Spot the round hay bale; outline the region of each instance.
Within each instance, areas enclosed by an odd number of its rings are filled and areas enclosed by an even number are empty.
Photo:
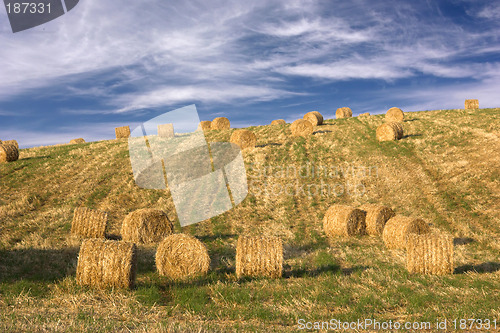
[[[303,119],[308,121],[311,122],[313,126],[322,125],[323,123],[323,116],[317,111],[312,111],[310,112],[305,114],[303,118]]]
[[[211,128],[211,123],[213,122],[209,121],[201,121],[199,124],[198,129],[204,131],[209,131]]]
[[[407,244],[408,236],[411,234],[425,234],[429,233],[431,229],[426,222],[421,219],[403,216],[399,215],[395,215],[395,216],[389,219],[385,225],[382,235],[383,240],[387,248],[394,249],[405,249]]]
[[[352,110],[348,107],[341,107],[336,110],[336,119],[345,118],[353,117],[352,116]]]
[[[285,125],[286,123],[287,122],[283,119],[276,119],[278,120],[273,120],[271,123],[271,125]]]
[[[74,139],[70,140],[70,144],[81,144],[85,143],[85,140],[82,138],[76,138],[78,139]]]
[[[1,144],[6,145],[11,145],[15,146],[18,150],[19,149],[19,145],[17,141],[15,140],[6,140]]]
[[[4,144],[0,144],[0,163],[8,162],[12,162],[18,160],[19,156],[19,151],[17,147],[13,145],[7,144],[6,145],[4,140]]]
[[[118,139],[129,138],[131,133],[130,131],[130,127],[128,126],[125,126],[121,127],[115,128],[115,133],[116,139]]]
[[[282,241],[279,237],[266,236],[268,237],[254,236],[240,236],[238,239],[236,251],[236,274],[239,279],[244,276],[255,277],[262,276],[260,277],[278,278],[282,276],[283,264],[283,248]]]
[[[105,212],[84,207],[78,207],[74,209],[74,214],[71,229],[71,234],[86,238],[105,238],[105,231],[108,218],[108,214]]]
[[[325,214],[323,221],[323,228],[326,235],[330,238],[337,236],[351,236],[366,233],[366,224],[365,220],[366,216],[366,212],[360,209],[358,209],[345,205],[340,205],[336,204],[329,207],[329,208]]]
[[[100,288],[116,287],[121,288],[132,288],[135,282],[137,259],[136,248],[135,244],[119,241],[95,239],[87,239],[82,242],[79,253],[76,274],[76,280],[79,285]]]
[[[305,137],[311,135],[314,131],[314,127],[311,122],[308,121],[303,119],[298,119],[293,122],[290,127],[293,136],[300,136]]]
[[[395,215],[394,211],[390,208],[386,206],[374,204],[365,204],[360,207],[360,209],[366,212],[366,231],[368,235],[382,235],[383,230],[386,223],[389,219]]]
[[[392,107],[386,112],[385,119],[388,122],[403,122],[404,120],[404,113],[401,109],[396,107]]]
[[[479,103],[478,99],[469,99],[465,100],[465,109],[479,109]]]
[[[123,241],[128,241],[136,243],[152,243],[159,242],[167,236],[173,233],[173,226],[167,216],[163,211],[154,209],[139,209],[127,215],[124,220],[121,229],[121,233]]]
[[[381,125],[377,128],[376,133],[376,137],[378,141],[393,141],[401,139],[403,136],[403,129],[401,124],[396,122],[389,122]]]
[[[201,275],[205,275],[208,271],[210,264],[210,258],[207,250],[204,244],[196,238],[190,235],[184,234],[172,234],[164,239],[159,245],[156,254],[156,266],[160,275],[169,277],[176,280],[189,278]]]
[[[219,118],[215,118],[211,123],[211,130],[226,130],[230,129],[230,121],[225,117],[217,117]]]
[[[252,132],[248,130],[242,129],[241,130],[237,130],[233,132],[230,138],[230,142],[233,143],[237,144],[241,149],[254,148],[257,140],[256,135]]]
[[[430,233],[421,235],[415,234],[410,234],[408,238],[406,258],[406,267],[409,273],[413,273],[437,275],[442,275],[453,274],[454,268],[454,258],[453,237],[448,234],[435,231]]]

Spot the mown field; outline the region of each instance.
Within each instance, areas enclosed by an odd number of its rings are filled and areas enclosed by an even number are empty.
[[[401,141],[378,143],[375,138],[375,128],[384,121],[383,115],[335,120],[329,119],[308,138],[291,138],[288,125],[250,127],[256,134],[258,147],[243,153],[248,175],[249,195],[238,207],[217,217],[182,229],[178,222],[169,191],[140,189],[135,184],[129,159],[127,141],[103,141],[84,144],[22,149],[19,161],[0,165],[0,331],[11,332],[57,331],[73,332],[125,331],[154,332],[227,332],[240,331],[285,332],[299,330],[298,321],[354,321],[370,318],[380,321],[425,322],[470,318],[495,320],[500,328],[500,109],[444,110],[406,113],[405,135]],[[80,205],[109,212],[108,238],[118,239],[122,220],[131,211],[141,208],[163,209],[175,224],[176,231],[194,235],[207,245],[212,261],[208,276],[180,283],[158,276],[154,262],[155,246],[139,246],[137,284],[133,290],[96,290],[76,285],[75,274],[80,241],[70,235],[73,210]],[[407,274],[404,250],[387,250],[380,238],[365,236],[328,241],[322,230],[322,218],[328,207],[335,203],[351,204],[378,203],[388,205],[400,214],[422,218],[438,229],[451,233],[455,239],[455,271],[453,275],[437,277]],[[258,234],[279,236],[283,239],[285,262],[283,279],[237,279],[235,275],[235,248],[239,234]],[[233,130],[207,132],[207,141],[228,141]]]

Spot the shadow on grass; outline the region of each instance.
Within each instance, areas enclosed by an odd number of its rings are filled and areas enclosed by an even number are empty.
[[[408,135],[404,135],[402,138],[402,139],[416,137],[420,137],[424,135],[421,134],[410,134]]]
[[[464,237],[462,238],[455,238],[453,239],[453,243],[455,246],[460,245],[466,245],[471,243],[475,241],[473,238],[468,237]]]
[[[329,130],[319,130],[314,132],[313,131],[313,135],[325,133],[330,133],[333,131]]]
[[[266,144],[256,145],[256,147],[263,148],[261,147],[274,146],[280,146],[283,144],[279,143],[268,143]]]
[[[491,273],[495,272],[500,271],[500,263],[498,262],[487,262],[477,265],[473,265],[471,264],[467,265],[463,265],[455,268],[454,273],[455,274],[462,274],[470,272],[477,273]]]
[[[213,241],[219,239],[224,239],[233,238],[239,236],[236,234],[222,234],[218,235],[209,235],[197,236],[198,239],[203,242],[208,242]]]
[[[409,122],[421,120],[418,118],[413,118],[411,119],[405,119],[404,122]]]
[[[295,269],[285,269],[283,275],[284,278],[314,277],[316,277],[325,274],[332,273],[338,275],[350,276],[354,273],[363,271],[369,268],[368,266],[359,265],[347,268],[342,268],[337,264],[329,264],[325,265],[312,269],[301,268]]]
[[[43,156],[26,157],[24,157],[26,158],[18,159],[23,161],[32,160],[37,160],[48,159],[53,158],[49,155],[45,155]]]
[[[109,240],[114,240],[118,241],[122,240],[122,239],[121,235],[113,234],[107,234],[106,233],[105,238]]]

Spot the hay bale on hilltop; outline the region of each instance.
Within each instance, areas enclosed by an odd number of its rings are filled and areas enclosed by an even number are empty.
[[[0,163],[11,162],[17,161],[19,158],[19,151],[17,147],[13,145],[7,144],[6,145],[6,141],[4,141],[0,146]]]
[[[158,128],[158,137],[165,138],[172,138],[175,136],[174,132],[174,128],[172,123],[168,123],[170,124],[161,124],[157,126]]]
[[[164,239],[159,245],[156,254],[156,266],[160,275],[169,277],[176,280],[189,278],[207,274],[210,264],[210,258],[207,250],[204,244],[196,238],[190,235],[184,234],[172,234]]]
[[[375,204],[365,204],[360,207],[360,209],[366,212],[366,231],[368,235],[382,235],[383,230],[386,223],[389,219],[395,215],[394,211],[390,208],[386,206]]]
[[[403,216],[399,215],[395,215],[395,216],[389,219],[385,225],[382,235],[383,240],[387,248],[394,249],[405,249],[407,245],[408,238],[410,234],[426,234],[430,232],[430,228],[428,224],[421,219]]]
[[[311,122],[308,121],[303,119],[298,119],[293,122],[290,127],[293,136],[299,136],[306,137],[310,135],[314,132],[314,127]]]
[[[450,234],[441,233],[437,231],[434,231],[430,233],[421,235],[415,234],[409,235],[408,239],[406,257],[406,267],[409,273],[413,273],[439,275],[453,274],[454,268],[454,258],[453,238]]]
[[[469,99],[465,100],[465,109],[479,109],[479,103],[478,99]]]
[[[136,248],[135,244],[119,241],[95,239],[87,239],[82,242],[79,253],[76,274],[76,280],[79,285],[100,288],[116,287],[119,288],[133,288],[135,281],[137,261]]]
[[[211,121],[201,121],[198,126],[198,130],[207,131],[209,131],[211,128]]]
[[[86,238],[105,238],[105,231],[108,218],[108,214],[105,212],[84,207],[78,207],[74,209],[74,213],[71,230],[71,234]]]
[[[125,126],[121,127],[115,128],[115,132],[116,138],[117,139],[129,138],[131,133],[130,131],[130,127],[128,126]]]
[[[122,240],[137,243],[154,243],[159,242],[167,236],[173,233],[173,225],[164,212],[160,210],[152,209],[139,209],[132,212],[126,216],[122,224],[121,231]]]
[[[6,145],[11,145],[15,146],[18,150],[19,149],[19,145],[17,141],[15,140],[6,140],[1,144]]]
[[[386,112],[385,119],[388,122],[403,122],[404,120],[404,113],[401,109],[396,107],[392,107]]]
[[[313,126],[322,125],[324,120],[322,114],[317,111],[313,111],[306,113],[303,117],[303,119],[309,121]]]
[[[345,205],[340,205],[336,204],[331,206],[330,206],[325,215],[323,221],[323,228],[326,235],[330,238],[338,236],[350,236],[364,234],[366,231],[366,212],[362,210]]]
[[[403,136],[404,133],[403,128],[401,123],[393,122],[389,122],[381,125],[377,128],[376,133],[376,137],[378,141],[391,141],[400,140]]]
[[[282,276],[283,264],[283,246],[282,241],[279,237],[266,236],[268,237],[254,236],[240,236],[238,239],[236,251],[236,274],[239,279],[244,276],[255,277],[260,277],[278,278]]]
[[[352,116],[352,110],[348,107],[341,107],[336,110],[336,119],[345,118],[353,117]]]
[[[241,149],[254,148],[255,148],[256,143],[257,139],[255,134],[252,132],[248,130],[240,129],[242,130],[237,130],[233,132],[230,138],[230,142],[233,143],[237,144]]]
[[[85,143],[85,140],[82,138],[79,138],[75,139],[70,140],[70,142],[68,143],[73,144],[81,144]]]
[[[273,120],[271,123],[271,125],[285,125],[286,123],[287,122],[283,119],[276,119],[278,120]]]
[[[219,118],[215,118],[211,123],[211,130],[226,130],[230,129],[230,122],[228,118],[224,117],[217,117]]]

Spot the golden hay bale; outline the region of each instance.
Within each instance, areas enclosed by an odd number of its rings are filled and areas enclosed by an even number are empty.
[[[383,240],[387,248],[394,249],[405,249],[407,244],[408,236],[411,234],[426,234],[430,232],[430,228],[426,222],[421,219],[408,217],[399,215],[395,215],[386,222],[382,235]]]
[[[78,139],[74,139],[70,140],[70,144],[81,144],[85,143],[85,140],[82,138],[76,138]]]
[[[115,128],[115,131],[116,139],[129,138],[130,136],[130,127],[128,126],[125,126],[121,127]]]
[[[0,146],[2,144],[2,140],[0,140]]]
[[[5,142],[4,140],[2,144],[5,145],[12,145],[16,147],[18,149],[19,149],[19,145],[17,141],[15,140],[6,140]]]
[[[74,210],[74,213],[71,230],[71,234],[72,234],[86,238],[105,238],[105,232],[108,216],[109,215],[105,212],[84,207],[79,207]]]
[[[370,113],[361,113],[363,114],[359,114],[358,117],[366,117],[370,116]]]
[[[278,120],[273,120],[271,123],[271,125],[285,125],[286,123],[287,122],[283,119],[276,119]]]
[[[122,224],[121,231],[122,240],[137,243],[152,243],[159,242],[167,236],[173,233],[173,225],[163,211],[154,209],[138,209],[126,216]]]
[[[8,144],[4,144],[7,142],[5,140],[2,145],[1,143],[0,146],[0,163],[8,162],[12,162],[18,160],[19,156],[19,151],[17,147],[13,145]]]
[[[159,245],[156,254],[156,266],[160,275],[169,277],[173,279],[184,279],[201,275],[205,275],[208,271],[210,264],[210,258],[206,246],[196,238],[190,235],[184,234],[172,234],[164,239]]]
[[[211,123],[211,129],[214,130],[226,130],[230,129],[230,121],[225,117],[217,117],[219,118],[215,118]]]
[[[90,286],[100,288],[114,287],[123,288],[133,288],[135,280],[137,261],[136,248],[135,244],[119,241],[95,239],[87,239],[82,242],[79,253],[76,274],[76,279],[78,284],[84,286]]]
[[[386,112],[385,119],[388,122],[403,122],[404,120],[404,113],[401,109],[396,107],[392,107]]]
[[[312,123],[313,126],[322,125],[323,123],[323,116],[317,111],[312,111],[308,113],[306,113],[303,117],[303,119],[308,121]]]
[[[386,223],[389,219],[395,215],[394,211],[390,208],[386,206],[375,204],[365,204],[360,207],[360,209],[366,212],[366,230],[367,234],[372,235],[382,235],[383,230]]]
[[[308,121],[303,119],[298,119],[293,122],[290,127],[293,136],[301,136],[305,137],[312,134],[314,131],[314,127],[311,122]]]
[[[390,123],[385,123],[379,126],[376,131],[376,137],[378,141],[393,141],[401,139],[403,136],[403,129],[401,124],[400,123],[392,122],[388,122]]]
[[[397,139],[399,140],[403,138],[404,131],[402,123],[398,122],[389,122],[389,124],[395,128],[397,132]]]
[[[336,110],[336,119],[345,118],[353,117],[352,116],[352,110],[348,107],[341,107]]]
[[[207,131],[211,129],[211,121],[201,121],[198,126],[199,131],[200,130]]]
[[[248,130],[240,129],[242,130],[237,130],[233,132],[230,138],[230,142],[233,143],[237,144],[242,149],[251,148],[255,148],[255,145],[257,140],[256,135],[252,132]]]
[[[453,274],[454,268],[454,258],[453,237],[447,234],[435,231],[423,235],[411,234],[408,238],[406,258],[406,267],[409,273],[414,273],[440,275]]]
[[[469,99],[465,100],[465,109],[479,109],[479,103],[478,99]]]
[[[326,235],[330,238],[337,236],[351,236],[366,233],[366,224],[365,220],[367,212],[345,205],[334,204],[336,205],[331,205],[325,214],[323,221],[323,228]]]
[[[266,236],[268,237],[252,236],[240,236],[238,239],[236,251],[236,274],[239,279],[244,276],[255,277],[261,276],[263,277],[278,278],[282,276],[283,264],[283,248],[282,241],[279,237]]]
[[[158,137],[167,138],[172,138],[175,136],[174,132],[174,128],[172,123],[168,123],[170,124],[164,124],[158,125]]]

